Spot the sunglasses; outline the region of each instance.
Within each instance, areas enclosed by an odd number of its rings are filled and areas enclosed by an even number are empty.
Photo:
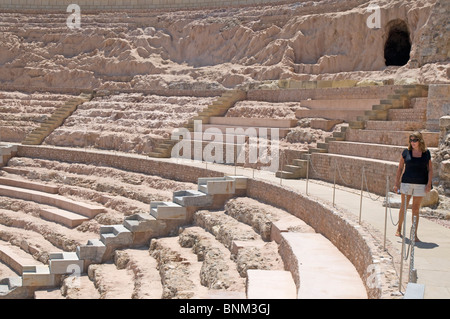
[[[410,142],[417,142],[420,140],[416,138],[413,139],[410,139]]]

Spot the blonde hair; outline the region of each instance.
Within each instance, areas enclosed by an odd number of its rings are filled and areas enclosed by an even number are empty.
[[[408,150],[412,150],[412,148],[410,140],[412,138],[417,138],[419,141],[419,148],[422,152],[423,153],[427,151],[427,148],[421,132],[417,131],[416,131],[409,135],[408,140]]]

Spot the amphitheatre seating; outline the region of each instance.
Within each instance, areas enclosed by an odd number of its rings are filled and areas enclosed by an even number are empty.
[[[230,298],[263,298],[261,286],[268,285],[272,287],[271,298],[297,298],[297,290],[292,273],[299,272],[295,270],[285,271],[278,253],[278,245],[285,245],[286,235],[293,231],[313,234],[314,230],[296,217],[273,208],[267,207],[270,218],[275,218],[272,222],[273,227],[265,228],[271,224],[264,222],[259,224],[245,225],[243,234],[238,232],[238,223],[244,222],[246,215],[234,203],[228,202],[224,212],[204,210],[210,205],[217,205],[218,200],[222,202],[222,206],[232,197],[239,193],[245,192],[247,178],[236,176],[227,176],[223,178],[203,178],[198,181],[198,189],[173,192],[173,200],[188,210],[187,218],[192,218],[193,208],[196,212],[193,226],[182,229],[179,238],[165,237],[182,224],[170,216],[145,214],[137,214],[126,216],[122,224],[101,226],[99,239],[89,239],[87,244],[77,246],[76,252],[64,252],[50,253],[48,265],[28,265],[24,268],[22,284],[17,286],[6,285],[2,282],[0,295],[11,295],[20,288],[33,287],[34,290],[61,285],[58,276],[71,273],[78,270],[82,273],[89,271],[89,278],[96,283],[99,279],[100,292],[106,299],[120,293],[107,283],[109,276],[124,275],[120,256],[124,253],[130,256],[138,252],[135,247],[142,245],[142,238],[159,237],[150,241],[150,253],[146,255],[150,263],[145,266],[141,263],[139,267],[146,267],[146,276],[157,277],[156,268],[163,268],[171,263],[181,263],[173,269],[181,267],[190,267],[192,272],[200,271],[201,276],[207,276],[208,272],[201,273],[203,257],[211,265],[228,260],[221,257],[215,262],[209,259],[217,255],[216,240],[222,242],[230,251],[222,250],[222,254],[230,254],[232,260],[238,263],[237,269],[240,274],[232,275],[231,290],[209,290],[204,286],[198,286],[194,295],[184,287],[179,286],[179,296],[189,297]],[[191,278],[176,282],[163,281],[164,286],[157,289],[153,298],[165,296],[173,285],[182,285],[185,281],[195,286]],[[263,254],[267,260],[255,269],[247,268],[251,254]],[[208,277],[202,277],[202,284],[211,287],[222,282]],[[190,247],[199,257],[187,256],[187,248],[175,248],[172,244],[179,241],[182,247]],[[114,256],[115,266],[105,262]],[[150,295],[152,293],[139,290],[133,293]],[[168,228],[162,229],[161,225],[172,223]],[[139,263],[130,257],[124,260]],[[155,285],[161,285],[161,281],[156,279]],[[254,208],[249,208],[248,213],[254,212]],[[283,260],[291,258],[283,254]],[[37,296],[42,297],[44,293],[40,292]],[[256,218],[254,222],[258,223],[260,219]],[[228,228],[227,224],[236,226]],[[209,245],[204,242],[208,238]],[[129,290],[123,288],[122,293]],[[266,279],[260,281],[261,276]],[[257,268],[271,266],[267,268]]]
[[[2,142],[22,142],[28,134],[30,134],[34,129],[38,129],[46,120],[50,119],[51,115],[73,97],[70,95],[49,93],[41,94],[37,93],[29,94],[14,92],[1,91],[0,94],[0,137]]]
[[[59,187],[55,185],[52,185],[15,178],[0,177],[0,195],[30,201],[34,201],[45,206],[41,207],[39,214],[42,218],[62,224],[68,227],[73,228],[103,212],[103,207],[81,202],[75,201],[60,195],[58,195]],[[12,173],[20,173],[20,169],[16,169],[12,167],[4,167],[3,170]]]
[[[90,100],[92,98],[92,94],[80,94],[79,97],[72,98],[66,102],[52,113],[51,116],[43,121],[39,127],[30,132],[22,142],[22,144],[34,145],[38,145],[42,143],[46,137],[52,133],[54,129],[55,129],[64,123],[64,122],[76,109],[79,105]]]
[[[189,120],[182,126],[178,126],[178,128],[184,128],[189,130],[192,143],[197,140],[197,134],[193,133],[198,129],[198,125],[205,123],[209,123],[213,117],[222,116],[237,102],[246,98],[246,92],[241,90],[232,90],[223,93],[220,97],[217,98],[204,109],[195,114],[188,115]],[[162,141],[155,147],[153,152],[147,154],[152,157],[171,157],[171,153],[173,146],[178,142],[175,140],[167,139]],[[202,142],[202,151],[206,144]],[[191,159],[195,156],[192,152],[191,154]],[[205,131],[202,128],[200,132]],[[201,138],[203,141],[203,134]],[[186,154],[179,154],[186,156]]]
[[[103,212],[103,207],[85,203],[78,202],[67,198],[63,196],[23,188],[0,185],[0,195],[9,197],[18,198],[25,200],[34,201],[47,205],[55,206],[63,210],[73,211],[78,214],[91,218],[95,217],[98,214]]]
[[[213,98],[209,97],[194,97],[188,96],[170,97],[137,93],[122,93],[117,95],[97,94],[91,101],[81,104],[72,115],[45,140],[45,144],[60,146],[92,147],[102,149],[151,155],[160,142],[169,138],[173,129],[184,126],[187,120],[206,108]]]

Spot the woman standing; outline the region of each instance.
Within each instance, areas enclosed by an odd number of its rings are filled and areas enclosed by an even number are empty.
[[[433,173],[432,168],[431,155],[425,144],[422,134],[419,132],[414,132],[409,137],[408,148],[403,151],[397,171],[394,191],[397,192],[400,190],[401,196],[401,205],[399,215],[399,221],[396,236],[401,236],[401,228],[404,218],[404,207],[409,205],[410,200],[412,195],[413,200],[412,205],[412,218],[416,217],[415,241],[418,242],[420,241],[417,236],[417,232],[419,219],[419,212],[422,200],[426,193],[430,192]]]

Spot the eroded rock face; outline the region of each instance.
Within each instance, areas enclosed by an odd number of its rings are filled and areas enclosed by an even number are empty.
[[[379,80],[412,78],[417,82],[448,82],[446,65],[432,52],[424,52],[420,47],[437,45],[436,37],[429,36],[431,27],[436,25],[442,11],[433,0],[380,2],[379,17],[381,28],[375,29],[368,27],[367,21],[372,11],[368,11],[369,1],[331,1],[305,2],[283,5],[195,11],[99,13],[82,15],[82,28],[69,30],[65,24],[68,13],[54,14],[49,18],[47,14],[1,13],[2,26],[0,55],[1,83],[9,87],[30,87],[162,90],[171,89],[224,89],[259,81],[295,78],[303,80],[352,78],[359,80],[370,78]],[[384,49],[390,30],[390,21],[403,21],[411,41],[411,58],[414,64],[386,68]]]

